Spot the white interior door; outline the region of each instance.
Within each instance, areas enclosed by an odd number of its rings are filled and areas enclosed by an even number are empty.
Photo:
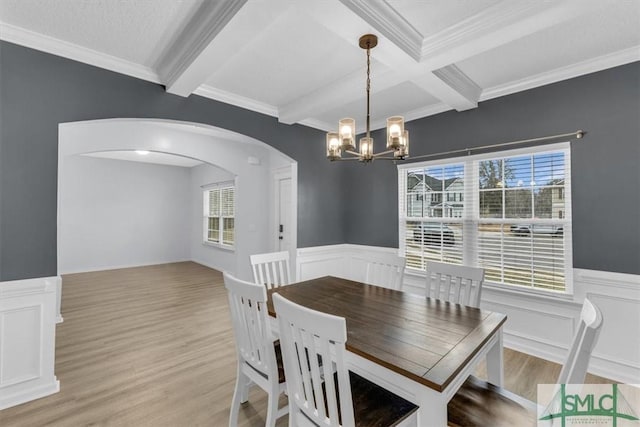
[[[276,218],[277,222],[278,246],[278,250],[283,251],[291,251],[293,247],[291,212],[292,212],[291,183],[291,178],[289,177],[278,179],[278,213]]]

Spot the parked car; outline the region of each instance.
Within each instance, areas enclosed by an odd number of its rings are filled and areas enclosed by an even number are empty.
[[[415,242],[422,243],[426,245],[439,246],[442,244],[450,246],[455,244],[455,239],[453,231],[446,224],[432,223],[424,223],[416,226],[413,231],[413,239]]]
[[[537,234],[548,234],[556,236],[559,236],[563,234],[563,225],[541,224],[515,224],[510,227],[511,232],[518,235],[528,235],[532,233]]]

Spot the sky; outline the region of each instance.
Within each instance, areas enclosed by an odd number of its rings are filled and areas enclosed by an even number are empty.
[[[564,179],[565,173],[564,152],[547,153],[510,157],[505,158],[504,166],[506,170],[510,169],[513,175],[503,181],[507,188],[528,188],[547,185],[550,181],[558,179]],[[464,176],[464,163],[458,163],[444,166],[430,167],[423,169],[426,174],[441,180]],[[422,170],[414,170],[412,171],[421,174]],[[482,162],[499,161],[490,159]]]

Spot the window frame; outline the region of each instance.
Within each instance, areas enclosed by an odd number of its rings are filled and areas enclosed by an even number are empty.
[[[214,183],[202,186],[203,214],[202,231],[203,229],[202,240],[203,245],[212,246],[231,251],[235,250],[236,238],[237,238],[236,227],[236,186],[235,181],[226,181],[222,182]],[[233,215],[225,215],[223,207],[224,203],[222,194],[225,189],[231,189],[233,192]],[[224,224],[225,220],[230,218],[234,220],[233,237],[233,244],[224,243]],[[218,209],[219,215],[215,216],[210,216],[210,207],[209,203],[211,191],[219,191],[218,201],[219,205]],[[218,218],[219,229],[218,230],[218,241],[209,240],[209,218]]]
[[[403,254],[407,252],[406,244],[407,222],[427,222],[442,223],[461,222],[463,227],[463,235],[462,264],[476,266],[479,252],[476,248],[478,240],[477,227],[480,223],[512,224],[525,222],[529,224],[563,224],[564,271],[565,291],[543,289],[532,286],[485,281],[486,286],[529,294],[550,295],[557,298],[565,298],[573,296],[572,208],[571,203],[571,155],[569,142],[559,143],[496,151],[457,157],[443,157],[433,160],[398,164],[398,209],[399,251]],[[479,203],[480,186],[478,176],[479,163],[484,160],[492,160],[531,155],[563,152],[565,177],[563,200],[565,204],[563,210],[563,218],[481,218]],[[415,169],[434,167],[444,167],[462,164],[464,171],[464,190],[463,194],[464,206],[461,217],[406,217],[407,173]],[[425,276],[424,270],[407,266],[408,275]]]

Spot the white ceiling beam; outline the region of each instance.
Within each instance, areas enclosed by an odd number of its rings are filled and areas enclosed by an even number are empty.
[[[435,69],[463,60],[482,52],[512,41],[527,34],[508,31],[504,28],[512,29],[519,26],[519,21],[527,18],[537,16],[541,11],[550,6],[548,2],[528,1],[522,2],[502,1],[472,16],[442,30],[424,39],[421,48],[420,60]],[[541,28],[550,24],[543,20],[536,18]],[[482,38],[482,42],[476,42]]]
[[[420,58],[420,62],[432,70],[448,66],[524,37],[570,20],[601,6],[598,2],[593,2],[581,0],[566,0],[558,2],[532,1],[514,2],[510,0],[504,0],[423,40]]]
[[[208,54],[212,49],[214,39],[245,4],[248,0],[225,0],[223,1],[204,1],[191,21],[186,25],[184,30],[175,40],[159,61],[158,70],[162,80],[165,84],[167,92],[187,97],[208,78],[212,71],[210,59],[212,55]]]
[[[413,81],[418,84],[438,98],[442,100],[447,98],[447,104],[459,111],[463,111],[477,107],[477,101],[479,100],[482,90],[474,81],[465,74],[456,66],[452,64],[437,70],[432,73],[424,73],[427,78],[425,81],[420,77]],[[433,80],[436,78],[443,84]]]
[[[381,35],[389,40],[395,45],[416,61],[420,60],[422,52],[423,35],[416,29],[401,15],[384,0],[341,0],[339,1],[362,19],[377,30]]]

